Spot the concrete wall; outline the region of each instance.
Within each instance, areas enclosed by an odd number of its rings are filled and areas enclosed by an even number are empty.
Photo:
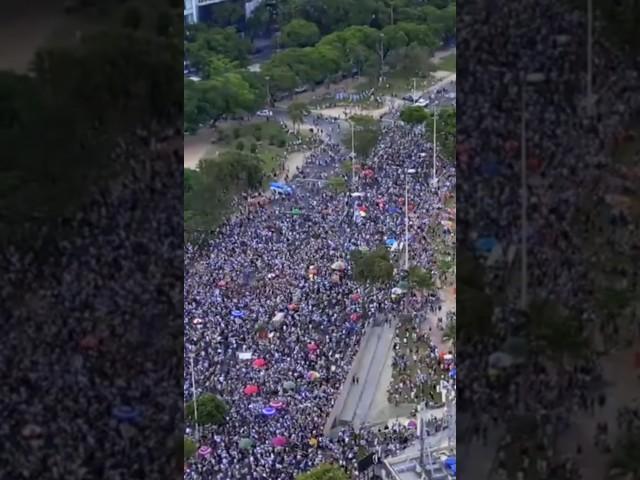
[[[375,334],[374,329],[370,324],[366,329],[365,333],[362,338],[358,347],[358,351],[354,357],[350,370],[342,386],[333,408],[328,417],[324,428],[323,433],[326,437],[336,425],[336,420],[344,408],[344,405],[351,389],[354,388],[353,379],[354,375],[359,369],[360,364],[365,351],[366,344],[370,337]]]

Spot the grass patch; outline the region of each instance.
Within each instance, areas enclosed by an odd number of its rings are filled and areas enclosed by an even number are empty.
[[[443,71],[452,72],[452,73],[456,72],[456,54],[454,53],[445,56],[441,58],[437,65],[438,69]]]

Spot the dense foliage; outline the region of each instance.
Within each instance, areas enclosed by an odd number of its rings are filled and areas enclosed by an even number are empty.
[[[312,470],[303,474],[297,476],[295,480],[347,480],[349,478],[342,468],[336,465],[325,464],[319,466]]]
[[[223,401],[213,394],[205,393],[198,397],[196,401],[197,413],[197,420],[199,425],[219,425],[224,423],[226,415],[228,411],[228,407]],[[195,421],[195,415],[194,402],[192,401],[185,405],[185,417],[190,421]],[[187,447],[187,444],[185,440],[185,451]]]

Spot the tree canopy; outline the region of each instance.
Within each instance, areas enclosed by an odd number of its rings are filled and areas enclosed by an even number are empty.
[[[355,280],[362,283],[379,284],[385,284],[393,280],[394,268],[389,256],[387,249],[383,247],[380,247],[370,252],[364,252],[360,250],[353,250],[351,254],[351,259],[353,263],[353,272]]]
[[[320,38],[320,32],[317,26],[312,22],[307,21],[303,19],[294,19],[283,27],[280,36],[280,45],[284,47],[306,47],[314,45]]]
[[[456,144],[456,111],[455,107],[439,108],[437,113],[436,136],[436,141],[440,150],[440,154],[450,162],[455,162]],[[427,139],[433,142],[433,132],[434,124],[432,111],[427,111],[427,116],[425,123]]]
[[[429,119],[429,115],[426,110],[422,107],[418,106],[410,106],[403,109],[400,114],[400,119],[404,122],[410,124],[420,124],[424,123]]]
[[[363,159],[367,159],[376,145],[380,136],[381,130],[379,121],[372,117],[364,115],[355,115],[349,118],[353,124],[354,132],[354,148],[356,155]],[[350,149],[352,144],[351,128],[345,132],[343,139],[343,144]]]
[[[296,480],[348,480],[349,478],[342,468],[336,465],[327,464],[323,464],[306,473],[301,474],[296,477]]]
[[[199,396],[196,401],[197,411],[197,420],[199,425],[219,425],[224,423],[226,415],[228,411],[228,407],[223,401],[213,394],[206,393]],[[190,421],[195,422],[195,410],[193,400],[185,405],[185,417]],[[187,447],[187,444],[185,440],[185,451]]]

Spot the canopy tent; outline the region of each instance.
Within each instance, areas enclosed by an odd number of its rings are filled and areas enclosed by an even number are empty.
[[[295,190],[292,186],[285,184],[287,183],[277,182],[271,182],[270,185],[270,190],[275,193],[286,195],[288,196],[293,194]]]
[[[232,317],[237,318],[245,318],[247,313],[241,310],[233,310],[231,313]]]
[[[387,240],[385,242],[386,247],[390,249],[392,251],[394,251],[398,249],[398,240],[394,239],[396,238],[387,238]]]
[[[456,468],[457,464],[456,461],[456,457],[452,456],[445,459],[446,460],[442,463],[444,464],[444,468],[453,474],[453,476],[456,476]]]
[[[253,442],[251,439],[247,438],[243,438],[239,441],[238,445],[240,449],[246,450],[252,448],[253,444]]]

